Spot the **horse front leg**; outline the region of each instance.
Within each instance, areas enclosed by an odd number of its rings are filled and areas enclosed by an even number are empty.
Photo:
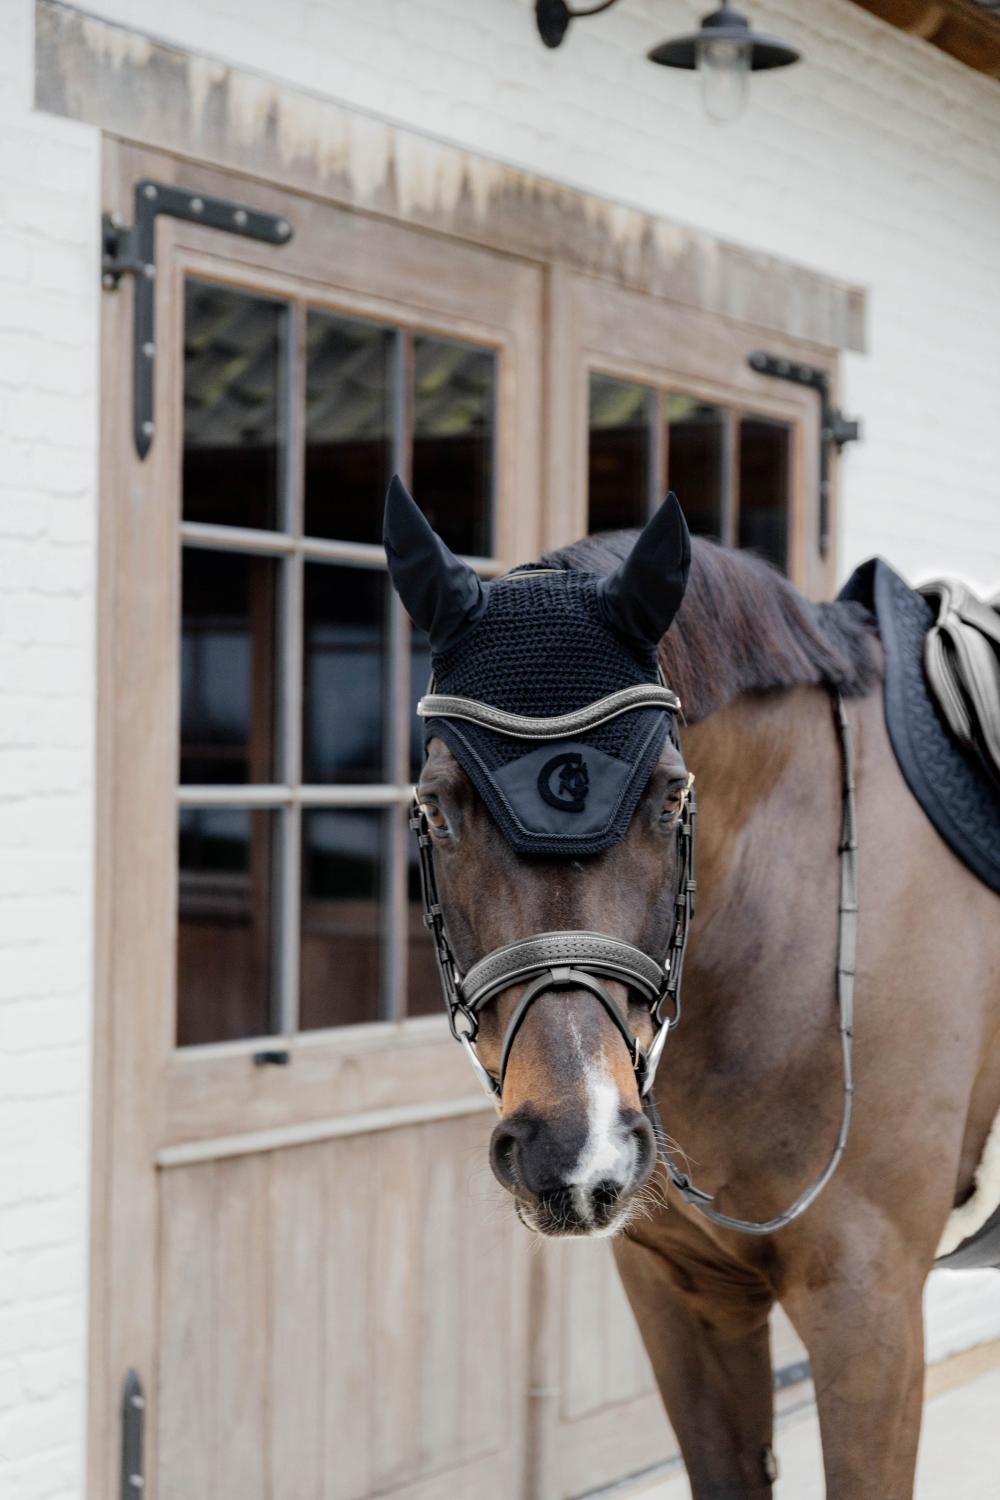
[[[671,1257],[626,1235],[614,1241],[617,1265],[653,1368],[666,1411],[679,1441],[694,1500],[773,1500],[773,1383],[768,1323],[771,1295],[761,1287],[732,1287],[709,1270],[702,1279],[697,1266]]]
[[[923,1400],[924,1355],[922,1300],[924,1273],[888,1260],[876,1266],[852,1266],[846,1257],[831,1280],[819,1286],[802,1283],[787,1290],[780,1300],[810,1355],[821,1432],[827,1500],[855,1500],[868,1496],[884,1500],[912,1500]]]

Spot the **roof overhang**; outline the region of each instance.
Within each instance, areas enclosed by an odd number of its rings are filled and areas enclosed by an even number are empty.
[[[864,9],[894,27],[924,40],[974,70],[1000,79],[1000,0],[852,0]]]

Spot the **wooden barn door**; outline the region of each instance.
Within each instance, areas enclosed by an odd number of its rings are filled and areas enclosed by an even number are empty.
[[[283,245],[252,239],[161,214],[155,232],[155,336],[133,348],[133,281],[107,292],[104,309],[100,730],[100,862],[91,1493],[175,1500],[357,1500],[383,1493],[415,1500],[517,1496],[524,1486],[527,1239],[493,1197],[484,1149],[493,1116],[446,1029],[416,894],[405,815],[413,762],[413,697],[425,684],[428,656],[388,589],[380,540],[381,497],[395,468],[434,506],[434,524],[487,575],[538,550],[542,274],[537,268],[192,164],[108,143],[104,207],[133,222],[136,183],[177,184],[206,204],[279,216],[294,232]],[[144,1455],[135,1486],[120,1491],[120,1397],[130,1368],[143,1384]],[[146,359],[156,370],[146,458],[133,437],[134,365]]]

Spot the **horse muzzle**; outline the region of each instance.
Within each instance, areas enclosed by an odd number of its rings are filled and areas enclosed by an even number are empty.
[[[627,1220],[631,1197],[646,1182],[657,1160],[654,1132],[644,1112],[621,1106],[616,1099],[609,1109],[599,1102],[596,1112],[546,1117],[527,1106],[500,1120],[493,1133],[490,1149],[491,1167],[500,1184],[514,1197],[518,1215],[526,1227],[546,1236],[589,1236],[613,1233]]]

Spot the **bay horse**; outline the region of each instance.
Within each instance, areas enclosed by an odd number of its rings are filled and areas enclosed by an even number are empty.
[[[430,919],[453,992],[496,951],[521,953],[533,934],[613,940],[614,963],[542,960],[559,984],[500,967],[471,1028],[455,1027],[499,1106],[490,1162],[524,1223],[541,1235],[614,1235],[613,1252],[684,1458],[694,1500],[766,1500],[775,1477],[768,1313],[780,1302],[806,1346],[815,1383],[828,1500],[905,1500],[912,1495],[923,1395],[922,1289],[952,1207],[966,1198],[1000,1101],[1000,902],[944,845],[905,786],[888,741],[881,698],[880,642],[856,605],[810,605],[785,578],[754,557],[693,540],[670,500],[643,532],[591,537],[487,586],[447,551],[399,484],[387,501],[386,544],[393,581],[412,617],[430,634],[435,672],[417,819],[431,876]],[[637,660],[630,692],[655,704],[650,676],[680,699],[680,712],[642,708],[681,727],[664,735],[613,837],[566,845],[546,834],[607,770],[576,711],[590,702],[585,672],[568,716],[584,749],[549,758],[536,783],[552,810],[521,813],[554,735],[511,759],[494,727],[446,717],[465,692],[524,727],[566,708],[563,680],[591,658],[598,614],[609,632],[608,661]],[[775,1232],[749,1235],[710,1221],[656,1169],[659,1119],[720,1210],[767,1222],[818,1176],[838,1135],[844,1100],[835,988],[845,770],[830,694],[843,703],[853,755],[860,871],[854,1030],[854,1126],[838,1169],[806,1212]],[[678,838],[692,772],[699,801],[697,912],[684,975],[683,1021],[671,1034],[647,1105],[641,1061],[656,1043],[656,1014],[627,971],[627,953],[666,953],[676,912]]]

